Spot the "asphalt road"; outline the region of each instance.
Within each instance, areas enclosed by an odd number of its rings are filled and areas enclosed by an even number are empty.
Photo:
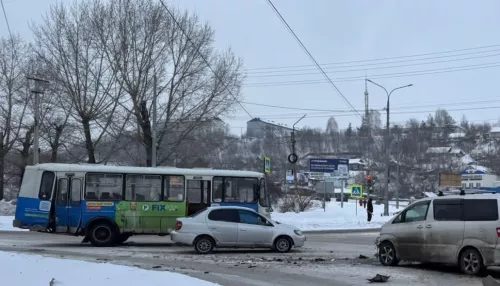
[[[378,233],[329,233],[307,234],[306,246],[285,254],[280,254],[261,249],[255,250],[250,249],[240,250],[223,249],[217,250],[212,254],[203,256],[197,255],[191,247],[181,247],[173,244],[168,237],[148,236],[139,236],[133,237],[121,247],[97,248],[80,243],[81,239],[69,236],[26,232],[0,232],[0,251],[26,252],[55,257],[76,259],[97,262],[105,262],[138,267],[160,271],[174,271],[224,285],[254,285],[259,286],[272,285],[307,286],[320,285],[358,285],[367,283],[367,279],[378,273],[392,276],[386,285],[481,285],[480,279],[461,275],[453,267],[441,268],[417,265],[405,265],[398,267],[382,267],[374,257],[375,251],[374,241]]]

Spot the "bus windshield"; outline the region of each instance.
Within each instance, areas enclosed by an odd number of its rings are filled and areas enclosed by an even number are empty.
[[[260,193],[259,200],[259,204],[263,207],[269,207],[269,202],[267,186],[266,181],[263,177],[260,181],[260,185],[259,192]]]

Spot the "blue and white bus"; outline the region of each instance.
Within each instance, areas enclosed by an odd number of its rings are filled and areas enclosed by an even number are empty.
[[[265,175],[259,172],[205,169],[188,169],[169,167],[159,167],[153,168],[97,165],[89,164],[59,164],[49,163],[26,167],[17,204],[14,226],[19,228],[52,233],[64,233],[84,237],[84,241],[88,241],[97,246],[106,246],[123,242],[133,235],[144,234],[168,235],[175,226],[176,218],[191,215],[207,207],[216,205],[243,206],[251,208],[266,216],[270,215],[271,210],[267,191]]]

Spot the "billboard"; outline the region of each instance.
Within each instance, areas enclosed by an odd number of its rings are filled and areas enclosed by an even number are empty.
[[[344,176],[348,177],[349,171],[349,159],[310,159],[310,172],[329,173],[333,174],[336,176],[342,177]]]
[[[461,187],[462,183],[462,177],[460,174],[444,173],[440,173],[439,176],[439,186],[444,187]]]

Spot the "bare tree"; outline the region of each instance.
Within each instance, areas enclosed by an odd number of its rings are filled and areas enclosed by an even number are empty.
[[[140,130],[140,137],[146,153],[146,164],[151,165],[152,135],[151,108],[152,100],[157,94],[159,107],[158,122],[158,145],[162,147],[159,151],[159,164],[167,162],[179,144],[188,138],[189,134],[198,127],[204,119],[210,119],[230,111],[240,94],[241,77],[241,62],[229,51],[222,53],[215,53],[212,46],[214,32],[209,26],[200,24],[196,16],[182,13],[170,8],[166,10],[159,2],[150,0],[116,0],[103,3],[95,2],[93,13],[94,17],[94,30],[98,34],[108,60],[122,87],[130,97],[129,106]],[[157,91],[155,95],[154,78],[155,74],[157,78]]]
[[[19,37],[7,38],[0,39],[0,200],[3,199],[4,193],[5,158],[12,149],[18,140],[25,118],[26,109],[29,95],[26,87],[25,70],[27,62],[27,46]]]
[[[108,134],[110,126],[116,123],[115,113],[121,108],[120,95],[122,94],[121,90],[116,84],[116,80],[97,39],[93,37],[90,12],[92,3],[83,2],[74,4],[68,8],[62,4],[53,5],[44,18],[43,23],[33,27],[37,54],[47,67],[50,72],[50,80],[57,88],[61,95],[59,99],[66,112],[81,125],[81,130],[87,155],[87,162],[96,163],[95,149],[104,135]],[[56,126],[56,132],[61,132],[61,126]],[[54,142],[57,146],[60,142]]]

